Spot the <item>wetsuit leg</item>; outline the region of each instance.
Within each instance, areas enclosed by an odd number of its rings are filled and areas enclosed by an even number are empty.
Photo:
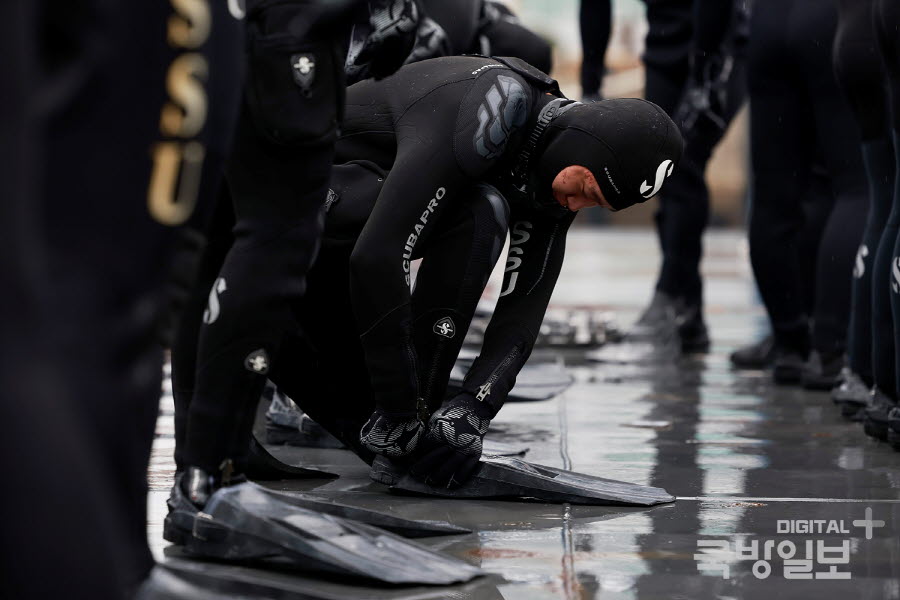
[[[853,274],[852,305],[848,335],[848,360],[850,368],[868,385],[872,385],[872,273],[876,251],[891,208],[894,161],[887,119],[887,93],[884,66],[875,36],[873,8],[876,0],[840,0],[839,5],[839,22],[834,45],[834,63],[837,80],[848,100],[862,134],[862,153],[869,184],[870,208],[862,241],[857,251]]]
[[[581,0],[579,12],[579,23],[583,54],[583,58],[580,71],[580,80],[583,98],[600,97],[602,81],[605,70],[605,59],[610,37],[612,25],[612,11],[611,0]]]
[[[418,272],[412,297],[413,335],[418,361],[420,393],[431,413],[443,403],[450,372],[455,362],[478,303],[503,246],[509,223],[509,208],[504,198],[495,188],[482,184],[472,188],[470,201],[462,203],[442,220],[439,228],[425,249],[425,256]]]
[[[343,48],[346,35],[344,23],[321,26],[308,22],[311,13],[305,3],[250,4],[247,18],[248,74],[232,153],[226,165],[226,176],[233,200],[236,220],[235,239],[211,291],[199,338],[195,389],[188,419],[184,461],[213,474],[230,460],[239,472],[244,467],[255,408],[272,362],[276,360],[284,337],[298,329],[293,311],[305,288],[305,276],[317,249],[339,115],[343,102]]]
[[[757,3],[751,21],[748,80],[751,111],[751,154],[754,178],[752,207],[749,229],[750,252],[755,278],[772,324],[777,344],[784,349],[806,356],[809,348],[808,322],[800,279],[795,275],[801,270],[796,238],[805,221],[800,199],[807,187],[812,159],[813,123],[809,113],[810,99],[799,83],[802,73],[787,59],[792,55],[787,43],[789,20],[794,4],[770,0]]]
[[[480,35],[487,38],[491,55],[496,56],[510,56],[520,58],[545,73],[549,73],[552,69],[552,48],[546,40],[536,33],[517,22],[501,18],[490,23],[479,31]]]
[[[837,85],[832,66],[832,45],[837,24],[837,11],[833,5],[812,0],[798,0],[794,20],[797,52],[804,64],[805,84],[816,124],[815,135],[825,165],[829,172],[835,199],[834,207],[825,228],[818,255],[816,302],[813,317],[813,346],[820,354],[823,364],[840,360],[846,349],[854,258],[862,236],[869,204],[867,185],[860,147],[860,133],[848,103]]]
[[[297,314],[304,336],[288,336],[283,350],[285,358],[274,366],[269,376],[275,384],[298,404],[303,411],[369,462],[374,456],[360,445],[359,432],[375,407],[359,333],[353,313],[350,290],[350,257],[356,240],[380,192],[386,174],[371,162],[335,165],[332,174],[330,202],[319,255],[308,275],[308,291],[298,306]]]
[[[876,7],[876,22],[877,36],[888,78],[893,147],[895,155],[894,186],[892,208],[879,245],[873,277],[873,366],[875,385],[895,401],[900,397],[900,385],[897,381],[900,371],[897,367],[898,355],[896,350],[900,337],[898,333],[900,317],[900,240],[900,216],[900,180],[897,176],[900,171],[900,153],[898,149],[900,142],[900,44],[897,39],[897,31],[900,26],[900,8],[896,3],[878,0]],[[890,328],[886,325],[892,321],[894,334],[892,340],[882,333]],[[885,310],[889,301],[892,310]]]

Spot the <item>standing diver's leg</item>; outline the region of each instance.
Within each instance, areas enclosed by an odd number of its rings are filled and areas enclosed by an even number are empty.
[[[253,416],[272,361],[276,360],[283,338],[297,329],[293,308],[305,290],[305,276],[317,249],[339,114],[343,100],[343,48],[347,18],[341,13],[324,17],[302,2],[279,3],[249,2],[246,20],[249,70],[233,150],[225,169],[236,216],[235,239],[210,293],[200,333],[194,395],[188,417],[183,462],[188,467],[182,489],[200,490],[194,498],[200,506],[212,489],[246,466]]]
[[[881,439],[886,439],[888,414],[899,399],[897,358],[898,324],[900,320],[900,266],[897,259],[900,249],[896,241],[900,235],[900,176],[900,154],[897,150],[900,143],[900,44],[897,39],[897,30],[900,25],[900,9],[895,2],[886,2],[879,0],[875,7],[876,31],[888,78],[892,135],[896,165],[892,207],[875,257],[875,269],[872,279],[873,374],[875,383],[871,405],[865,412],[865,433]]]
[[[876,0],[840,0],[839,5],[839,22],[834,45],[834,66],[837,80],[848,100],[862,134],[862,155],[868,179],[870,202],[870,208],[862,241],[857,251],[853,274],[851,308],[847,347],[848,368],[843,373],[841,387],[834,394],[835,401],[851,400],[857,406],[864,404],[872,383],[872,276],[875,254],[891,208],[894,160],[887,119],[887,89],[885,83],[886,75],[875,34],[873,9]]]
[[[788,44],[788,27],[796,3],[779,0],[765,0],[757,3],[752,16],[748,81],[750,93],[751,119],[751,151],[754,179],[754,192],[749,231],[750,252],[753,271],[772,326],[776,345],[774,380],[783,383],[798,383],[809,349],[809,331],[802,284],[797,275],[800,269],[797,242],[798,234],[804,222],[801,198],[809,180],[813,134],[808,112],[808,99],[798,81],[796,67],[786,58],[793,55]]]
[[[580,72],[580,81],[583,101],[592,101],[601,99],[602,80],[605,70],[605,58],[612,27],[612,5],[611,0],[581,0],[579,10],[579,21],[581,41],[583,56]]]
[[[832,64],[832,47],[837,24],[837,10],[830,4],[807,1],[801,3],[792,34],[799,40],[798,52],[804,65],[804,80],[816,125],[815,137],[825,165],[829,172],[835,201],[822,235],[817,258],[816,290],[813,323],[812,354],[803,374],[803,383],[806,388],[830,390],[834,386],[843,364],[848,330],[854,259],[861,240],[869,205],[865,172],[862,160],[859,129],[847,101],[838,88]]]

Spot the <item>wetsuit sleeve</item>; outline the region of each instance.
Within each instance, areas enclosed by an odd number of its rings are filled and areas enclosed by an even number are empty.
[[[565,236],[575,214],[558,221],[530,212],[526,213],[513,211],[510,242],[501,295],[485,335],[482,350],[465,379],[463,390],[483,402],[489,403],[493,415],[499,410],[515,383],[517,375],[530,355],[562,266],[565,250]]]
[[[412,325],[410,283],[410,262],[427,251],[428,240],[437,223],[452,203],[463,201],[467,187],[499,161],[526,119],[530,101],[523,81],[506,69],[497,69],[495,73],[451,83],[436,89],[413,104],[396,122],[397,156],[373,210],[353,249],[350,265],[351,296],[376,406],[384,412],[400,415],[415,412],[417,403],[416,357],[411,334]]]

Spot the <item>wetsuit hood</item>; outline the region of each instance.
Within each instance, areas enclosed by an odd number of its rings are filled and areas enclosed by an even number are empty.
[[[617,211],[647,200],[657,194],[680,160],[683,149],[683,141],[676,125],[657,105],[641,99],[613,99],[589,104],[577,104],[562,112],[551,121],[543,135],[539,157],[536,162],[537,198],[552,199],[552,182],[560,171],[570,166],[583,166],[591,171],[608,203]]]

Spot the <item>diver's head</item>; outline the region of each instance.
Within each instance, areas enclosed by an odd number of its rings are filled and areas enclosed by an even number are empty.
[[[647,200],[657,194],[681,158],[683,147],[682,138],[675,123],[656,104],[638,99],[612,99],[599,102],[572,106],[553,119],[545,132],[541,152],[536,166],[537,196],[543,202],[551,202],[572,211],[589,206],[605,206],[613,210],[619,210]]]

